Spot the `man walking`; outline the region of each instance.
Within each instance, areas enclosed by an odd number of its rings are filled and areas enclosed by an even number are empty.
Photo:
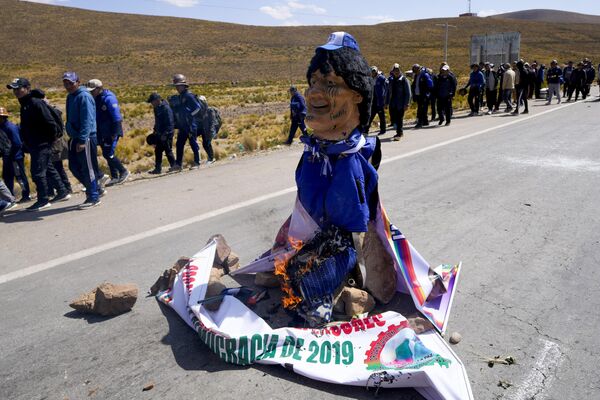
[[[37,189],[37,201],[26,210],[31,211],[40,211],[51,206],[48,188],[48,178],[52,181],[53,186],[58,189],[58,194],[51,200],[55,202],[68,200],[70,197],[51,161],[51,147],[57,136],[60,128],[51,113],[47,104],[40,98],[33,95],[29,81],[24,78],[16,78],[6,87],[13,91],[21,106],[20,110],[21,118],[20,131],[23,141],[31,156],[31,175]]]
[[[388,90],[385,102],[389,109],[390,120],[394,121],[396,129],[396,133],[392,140],[398,141],[403,135],[403,120],[405,111],[408,109],[411,99],[411,90],[410,85],[407,79],[401,72],[399,64],[395,63],[393,67],[388,82]]]
[[[585,100],[586,96],[585,90],[586,80],[586,75],[584,70],[584,66],[583,62],[578,62],[577,68],[572,71],[570,80],[568,97],[567,102],[570,102],[572,97],[573,92],[575,91],[575,101],[577,101],[580,91],[584,100]]]
[[[97,169],[92,161],[97,158],[96,110],[94,99],[87,89],[81,86],[79,76],[74,72],[66,72],[63,76],[63,84],[68,94],[66,101],[66,108],[67,118],[66,129],[70,138],[69,149],[69,167],[73,175],[86,187],[86,201],[80,205],[81,210],[100,205],[99,192],[99,185],[96,173]]]
[[[291,122],[289,134],[285,144],[291,145],[295,136],[297,129],[300,128],[302,134],[307,134],[307,129],[305,123],[305,119],[307,111],[306,103],[304,98],[299,92],[295,86],[290,86],[289,93],[291,97],[290,102],[290,120]]]
[[[426,68],[421,66],[418,64],[414,64],[412,70],[414,78],[412,84],[412,92],[417,103],[417,123],[414,129],[418,129],[424,126],[429,126],[428,115],[429,102],[433,85],[433,81]]]
[[[515,88],[515,71],[511,67],[510,63],[505,63],[501,89],[503,93],[503,99],[506,106],[505,112],[509,112],[513,110],[512,103],[512,94]]]
[[[547,73],[548,92],[546,105],[550,105],[553,95],[556,95],[558,102],[556,103],[560,104],[561,102],[560,86],[562,79],[562,70],[558,66],[557,60],[551,60],[551,66]]]
[[[493,64],[486,62],[484,66],[485,70],[484,77],[485,75],[485,82],[486,102],[488,109],[487,115],[492,114],[494,110],[496,105],[497,89],[498,81],[496,73],[493,69]]]
[[[2,154],[3,166],[2,173],[2,177],[8,189],[14,196],[14,181],[17,181],[21,188],[21,198],[18,203],[30,201],[30,189],[28,180],[25,172],[24,159],[24,155],[18,126],[9,121],[9,115],[5,107],[0,107],[0,134],[4,134],[10,145],[10,151],[6,154]]]
[[[521,60],[516,63],[516,65],[518,72],[518,78],[516,86],[517,93],[517,97],[515,109],[513,112],[514,115],[518,115],[520,105],[523,104],[524,108],[523,114],[528,114],[528,94],[531,81],[529,70],[525,68],[525,63]]]
[[[123,183],[130,175],[129,171],[125,168],[115,153],[118,142],[123,135],[122,118],[117,98],[112,91],[103,88],[103,83],[98,79],[92,79],[87,84],[87,88],[93,97],[95,102],[97,133],[97,138],[102,149],[102,154],[108,165],[112,179],[105,186],[110,186]]]
[[[176,88],[178,95],[169,97],[169,104],[174,114],[175,122],[178,132],[176,142],[176,162],[175,169],[180,171],[182,168],[185,142],[188,141],[193,152],[194,158],[194,163],[189,169],[197,169],[200,165],[200,157],[199,146],[197,142],[198,128],[198,114],[202,112],[202,107],[193,93],[189,91],[189,85],[184,75],[180,74],[175,74],[171,83]]]
[[[379,116],[379,135],[382,135],[386,133],[385,103],[388,89],[388,81],[383,74],[376,66],[371,66],[371,75],[374,81],[373,99],[370,120],[368,126],[370,127],[376,115]]]
[[[153,107],[155,122],[153,132],[155,143],[155,168],[148,173],[153,174],[160,174],[162,171],[162,157],[164,151],[170,166],[170,172],[176,164],[172,149],[172,142],[174,134],[174,118],[173,113],[167,101],[163,100],[158,93],[152,93],[147,100]]]
[[[465,89],[469,88],[468,97],[468,103],[471,111],[469,116],[474,116],[479,115],[480,98],[482,90],[485,86],[485,77],[479,68],[478,64],[475,63],[471,65],[472,72],[470,74],[469,80],[467,84],[464,88]]]
[[[452,101],[456,91],[457,83],[455,76],[450,70],[449,66],[445,63],[441,68],[437,81],[438,85],[438,111],[440,116],[438,125],[442,125],[446,120],[445,125],[450,125],[452,114]]]

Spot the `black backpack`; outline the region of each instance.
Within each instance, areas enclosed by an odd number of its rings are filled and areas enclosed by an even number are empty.
[[[62,117],[62,111],[53,105],[45,101],[44,103],[49,111],[54,120],[55,124],[54,131],[54,140],[61,138],[64,134],[65,129],[64,124]]]
[[[213,137],[214,139],[217,135],[222,125],[222,119],[220,115],[220,113],[218,109],[214,107],[208,107],[208,112],[212,121],[212,123],[214,127],[213,133]]]
[[[12,144],[8,136],[4,130],[0,129],[0,156],[5,157],[9,156],[11,151],[12,145]]]

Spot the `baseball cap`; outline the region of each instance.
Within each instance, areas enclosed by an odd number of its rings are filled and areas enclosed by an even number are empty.
[[[98,79],[90,79],[86,85],[88,89],[88,91],[92,91],[95,89],[103,86],[103,83]]]
[[[400,69],[400,67],[399,63],[394,63],[392,69],[392,70],[396,69]]]
[[[336,50],[345,47],[351,48],[357,51],[360,51],[360,49],[357,42],[353,36],[346,32],[341,31],[337,32],[330,33],[327,43],[323,45],[318,47],[327,50]]]
[[[30,87],[30,82],[25,78],[15,78],[11,83],[6,85],[7,89],[15,89],[23,87]]]
[[[378,72],[378,67],[376,66],[371,66],[371,71],[376,72]]]
[[[147,100],[147,103],[151,103],[156,100],[160,100],[161,98],[161,97],[158,93],[154,92],[152,93],[151,93]]]
[[[63,81],[66,80],[71,82],[74,83],[79,81],[79,77],[76,72],[68,71],[70,72],[65,72],[62,79]]]
[[[441,69],[441,70],[448,71],[450,69],[448,65],[443,65]]]

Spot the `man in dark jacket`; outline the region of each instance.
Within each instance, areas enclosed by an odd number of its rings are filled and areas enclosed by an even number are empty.
[[[572,61],[568,61],[567,65],[563,68],[563,81],[564,79],[563,88],[563,92],[562,97],[566,97],[569,92],[570,94],[570,88],[571,76],[574,69]]]
[[[577,101],[580,91],[584,100],[586,97],[585,89],[586,81],[586,75],[584,69],[584,65],[582,61],[577,64],[577,68],[572,71],[570,80],[568,97],[567,102],[570,102],[572,97],[573,92],[575,91],[575,101]]]
[[[585,95],[585,97],[589,96],[591,87],[596,75],[596,72],[591,60],[590,60],[586,58],[584,61],[584,69],[586,80],[584,87]]]
[[[373,94],[374,95],[372,105],[369,126],[370,127],[376,115],[379,116],[379,135],[382,135],[386,133],[385,103],[388,89],[388,81],[383,74],[376,66],[371,66],[371,75],[374,81]]]
[[[176,142],[176,169],[181,170],[183,161],[184,149],[186,141],[189,143],[194,155],[194,163],[189,169],[197,169],[200,165],[200,149],[197,141],[197,137],[199,130],[199,118],[203,113],[202,106],[197,100],[195,95],[191,92],[185,76],[181,74],[177,74],[173,76],[172,85],[176,88],[178,95],[169,97],[169,104],[174,114],[175,121],[175,125],[178,130]]]
[[[504,97],[503,96],[503,92],[502,87],[505,69],[504,65],[502,64],[501,63],[497,70],[498,91],[497,89],[498,94],[495,103],[494,112],[499,111],[500,104],[502,103]]]
[[[411,99],[411,91],[409,82],[401,72],[399,64],[395,63],[393,67],[388,82],[388,90],[386,98],[386,104],[389,108],[390,118],[395,123],[396,129],[396,134],[393,138],[393,140],[399,140],[403,135],[403,120],[405,111],[408,109]]]
[[[289,133],[285,144],[291,145],[295,136],[297,129],[300,128],[302,134],[307,134],[307,129],[305,123],[305,119],[307,111],[306,103],[304,98],[299,92],[295,86],[290,86],[289,92],[291,97],[290,102],[290,118],[291,124]]]
[[[148,173],[153,174],[160,174],[162,171],[162,156],[164,151],[170,166],[170,171],[172,171],[176,164],[172,149],[172,143],[174,132],[174,118],[173,113],[167,101],[163,100],[158,93],[152,93],[147,100],[148,103],[152,104],[154,113],[155,121],[153,132],[155,143],[155,168]]]
[[[563,80],[561,67],[559,69],[557,60],[551,60],[551,66],[547,73],[548,92],[547,96],[547,100],[546,104],[549,105],[551,102],[553,95],[556,95],[559,104],[561,103],[560,86],[562,80]]]
[[[487,62],[484,64],[485,88],[486,98],[486,102],[488,109],[487,115],[492,114],[495,108],[496,104],[498,81],[496,73],[493,69],[494,64]]]
[[[4,132],[11,145],[10,153],[2,155],[3,164],[2,177],[11,193],[14,195],[14,181],[17,181],[21,188],[21,198],[18,203],[30,201],[30,189],[28,180],[25,172],[24,159],[24,155],[18,126],[9,121],[9,115],[5,107],[0,107],[0,130]]]
[[[438,110],[440,117],[438,125],[442,124],[446,121],[445,125],[450,125],[452,114],[452,101],[456,91],[457,81],[454,75],[450,70],[449,66],[446,64],[441,67],[437,80],[438,88]]]
[[[468,101],[471,112],[470,112],[469,116],[479,115],[480,99],[483,90],[485,86],[485,77],[481,71],[478,64],[475,63],[471,65],[472,72],[470,73],[469,80],[467,84],[464,88],[465,89],[469,88],[468,97]]]
[[[116,95],[110,90],[103,88],[103,83],[98,79],[92,79],[87,83],[87,87],[94,98],[96,109],[97,138],[102,150],[102,154],[108,165],[111,175],[111,179],[106,186],[110,186],[123,183],[130,175],[129,171],[125,168],[115,153],[119,139],[123,136],[122,117]]]
[[[421,128],[423,126],[429,126],[428,117],[428,108],[432,90],[433,88],[433,81],[429,73],[427,72],[427,68],[423,67],[416,63],[412,68],[414,78],[411,87],[413,96],[417,103],[417,122],[415,129]]]
[[[42,99],[37,97],[32,93],[31,86],[28,80],[24,78],[15,78],[6,88],[11,89],[21,105],[20,112],[21,118],[20,129],[21,137],[31,156],[31,175],[37,189],[37,201],[26,210],[31,211],[38,211],[48,208],[51,204],[48,193],[48,177],[53,181],[52,185],[58,189],[58,194],[51,200],[54,202],[68,200],[70,197],[51,161],[51,146],[55,139],[59,128],[50,111],[48,106]]]
[[[516,65],[519,75],[518,83],[516,85],[517,99],[515,108],[513,112],[514,115],[518,115],[520,105],[523,104],[524,108],[523,114],[528,114],[528,95],[532,77],[531,77],[529,69],[525,67],[525,62],[521,60],[516,63]]]

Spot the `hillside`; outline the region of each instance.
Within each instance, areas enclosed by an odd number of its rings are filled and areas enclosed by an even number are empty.
[[[17,75],[30,77],[38,85],[59,86],[62,72],[67,69],[77,70],[84,79],[95,76],[112,85],[158,84],[167,82],[175,71],[185,73],[194,82],[263,81],[303,81],[306,67],[316,45],[322,43],[330,31],[339,30],[340,26],[296,27],[261,27],[221,23],[189,19],[98,12],[12,0],[0,0],[0,24],[3,28],[0,50],[3,56],[0,62],[0,79],[6,81]],[[585,57],[600,59],[600,32],[596,25],[555,23],[550,30],[545,22],[496,18],[459,18],[423,20],[381,24],[373,26],[349,26],[343,28],[354,34],[369,62],[385,70],[395,62],[400,62],[404,69],[417,62],[433,66],[442,61],[444,29],[435,25],[447,21],[458,28],[450,30],[449,63],[457,70],[466,72],[470,35],[507,31],[520,31],[522,35],[522,57],[529,59],[578,59]]]
[[[571,24],[575,23],[580,24],[600,24],[600,16],[558,10],[540,9],[532,9],[530,10],[526,10],[514,12],[499,14],[493,16],[490,18],[517,19],[522,20],[557,23],[566,23]]]

